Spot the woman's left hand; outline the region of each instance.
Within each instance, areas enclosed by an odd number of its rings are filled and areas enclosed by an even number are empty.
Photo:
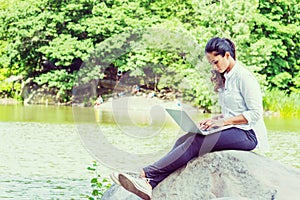
[[[225,125],[224,123],[224,119],[208,119],[201,121],[199,124],[199,128],[203,130],[210,130],[212,128],[221,127]]]

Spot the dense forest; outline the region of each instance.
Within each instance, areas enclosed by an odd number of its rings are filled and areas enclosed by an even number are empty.
[[[210,74],[210,68],[204,57],[203,49],[207,41],[213,36],[227,37],[233,40],[237,47],[237,58],[256,75],[260,82],[265,96],[275,97],[279,94],[289,97],[300,93],[300,28],[299,24],[300,12],[300,2],[296,0],[251,0],[247,1],[229,0],[189,0],[183,1],[175,0],[27,0],[0,0],[0,96],[23,99],[25,86],[32,88],[45,88],[54,91],[60,102],[72,102],[72,90],[74,86],[98,80],[95,96],[99,94],[108,95],[112,92],[119,91],[115,85],[119,82],[124,84],[119,84],[120,91],[128,86],[136,85],[159,92],[164,91],[171,91],[197,106],[211,110],[216,101],[211,96],[212,90],[209,82]],[[264,102],[270,107],[271,99]]]

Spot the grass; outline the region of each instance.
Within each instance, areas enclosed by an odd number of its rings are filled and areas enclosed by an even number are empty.
[[[275,90],[270,91],[266,92],[263,98],[264,108],[265,110],[274,112],[279,114],[281,117],[286,118],[299,118],[300,116],[300,93],[293,93],[289,95],[288,95],[283,91]]]

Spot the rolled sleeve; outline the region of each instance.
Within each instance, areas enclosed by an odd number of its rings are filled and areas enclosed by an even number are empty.
[[[247,119],[248,123],[250,126],[254,126],[262,117],[263,113],[262,96],[259,84],[253,75],[249,75],[245,77],[244,76],[242,80],[241,78],[240,84],[241,90],[240,90],[244,99],[247,109],[247,110],[242,113],[245,118]]]

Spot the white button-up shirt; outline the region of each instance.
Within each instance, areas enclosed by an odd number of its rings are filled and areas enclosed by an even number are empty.
[[[229,72],[224,74],[225,78],[225,88],[219,91],[219,103],[221,107],[223,116],[227,118],[233,117],[241,114],[248,120],[248,124],[235,125],[235,127],[245,130],[253,129],[256,134],[258,141],[259,146],[263,151],[268,149],[267,135],[267,131],[263,119],[263,113],[262,96],[259,83],[258,82],[252,73],[243,67],[237,62],[234,66]]]

